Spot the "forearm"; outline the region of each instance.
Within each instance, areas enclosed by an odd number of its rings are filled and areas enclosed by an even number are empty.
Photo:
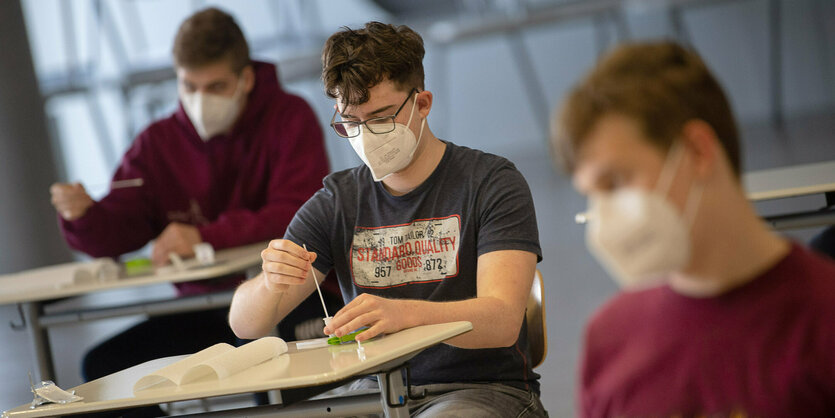
[[[268,334],[270,330],[278,321],[278,307],[285,293],[275,293],[266,288],[261,273],[259,275],[241,284],[235,292],[230,306],[229,323],[234,333],[241,338],[251,339],[261,337]]]
[[[127,252],[140,248],[155,235],[146,221],[132,219],[117,212],[106,209],[98,203],[90,207],[87,213],[80,219],[74,221],[58,220],[65,239],[70,247],[94,257],[115,257]]]
[[[390,333],[415,326],[467,320],[473,324],[473,330],[459,337],[448,340],[448,344],[463,348],[488,348],[507,347],[513,345],[518,338],[535,269],[536,255],[525,251],[503,250],[484,254],[479,259],[477,296],[471,299],[448,302],[437,302],[417,300],[390,299],[364,292],[351,301],[335,315],[326,331],[341,336],[363,326],[369,326],[368,330],[356,338],[366,340],[382,333]]]
[[[278,292],[268,289],[262,273],[257,276],[245,282],[236,290],[230,307],[229,320],[230,326],[235,334],[240,338],[250,339],[259,338],[269,334],[274,327],[285,317],[303,300],[312,292],[314,285],[305,283],[304,285],[290,286],[285,292]]]
[[[415,300],[404,300],[403,312],[407,312],[409,316],[408,323],[413,326],[459,321],[468,321],[472,323],[473,327],[472,331],[446,341],[446,343],[458,347],[471,349],[505,347],[513,345],[517,340],[524,315],[524,311],[520,311],[501,299],[493,297],[478,297],[473,299],[451,302],[434,302]]]

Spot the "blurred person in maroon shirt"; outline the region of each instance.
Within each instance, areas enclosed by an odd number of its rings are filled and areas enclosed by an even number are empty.
[[[302,98],[286,93],[280,86],[275,65],[251,60],[245,36],[231,15],[212,7],[196,13],[182,23],[174,41],[173,58],[177,76],[180,107],[169,117],[156,121],[140,133],[124,156],[113,177],[113,181],[142,179],[141,186],[115,189],[99,201],[94,201],[80,184],[54,184],[50,190],[65,239],[71,247],[95,257],[114,257],[139,249],[152,240],[152,261],[157,267],[168,263],[170,252],[185,257],[193,256],[193,245],[205,241],[217,250],[259,242],[282,235],[297,209],[318,189],[329,168],[321,128],[311,108]],[[153,358],[195,352],[218,342],[236,342],[226,320],[228,307],[209,311],[154,317],[94,348],[85,358],[83,370],[85,379],[92,380]],[[234,277],[175,284],[181,296],[234,288],[244,277]],[[326,286],[329,302],[341,306],[338,289],[332,279]],[[319,306],[318,297],[310,301]]]
[[[578,398],[581,417],[835,417],[835,265],[830,261],[771,232],[747,200],[741,181],[741,154],[735,122],[728,102],[718,82],[695,52],[670,42],[625,44],[610,53],[570,92],[555,120],[553,140],[576,188],[588,198],[588,210],[577,219],[586,221],[586,245],[623,289],[593,316],[586,328]]]

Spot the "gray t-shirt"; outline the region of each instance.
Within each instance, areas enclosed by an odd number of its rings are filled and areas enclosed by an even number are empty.
[[[480,255],[499,250],[521,250],[533,253],[541,260],[534,206],[527,182],[512,163],[501,157],[446,142],[446,150],[437,168],[424,183],[406,195],[394,197],[379,183],[373,181],[369,170],[365,165],[332,174],[325,178],[323,187],[298,211],[287,230],[285,238],[316,252],[318,256],[313,266],[325,273],[334,268],[346,303],[364,292],[388,298],[404,298],[434,301],[453,301],[477,297],[477,262]],[[467,382],[498,382],[538,392],[538,375],[531,370],[524,323],[518,341],[512,347],[491,349],[463,349],[443,344],[429,348],[411,360],[412,384]]]

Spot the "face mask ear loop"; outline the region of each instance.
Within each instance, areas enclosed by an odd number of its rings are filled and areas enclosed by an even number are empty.
[[[417,101],[417,95],[415,95],[414,104],[413,102],[413,107],[410,112],[410,116],[406,125],[408,127],[410,127],[412,119],[414,114],[414,110],[416,109]]]
[[[680,141],[676,141],[669,152],[663,168],[656,185],[655,190],[659,195],[663,196],[667,195],[677,172],[684,155],[684,148]]]
[[[425,126],[426,120],[426,118],[424,118],[421,124],[421,129],[420,129],[415,148],[417,149],[418,145],[419,146],[422,136],[423,131]]]
[[[419,146],[422,136],[426,121],[426,118],[424,118],[421,124],[421,128],[418,135],[416,144],[415,149]],[[415,98],[412,111],[410,113],[410,117],[408,122],[407,123],[407,128],[411,123],[411,121],[414,114],[414,110],[416,109],[417,105],[417,95],[415,95]]]
[[[689,228],[692,228],[699,208],[704,189],[704,182],[697,180],[691,187],[685,206],[684,218],[687,223]]]

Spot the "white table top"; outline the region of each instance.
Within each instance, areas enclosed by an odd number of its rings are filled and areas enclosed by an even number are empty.
[[[260,252],[266,247],[267,243],[260,243],[217,251],[215,264],[208,266],[198,266],[195,259],[185,260],[186,270],[176,271],[171,267],[149,275],[121,278],[117,280],[75,284],[55,275],[70,274],[66,271],[84,263],[74,263],[31,270],[0,276],[0,304],[27,302],[52,299],[78,295],[98,291],[163,283],[173,283],[209,279],[244,271],[245,269],[259,265],[261,261]],[[42,287],[36,283],[43,283]]]
[[[44,405],[31,410],[27,404],[4,412],[4,417],[40,417],[132,407],[216,396],[318,385],[329,383],[377,372],[380,367],[395,360],[408,357],[428,347],[469,331],[473,328],[470,322],[463,321],[423,326],[408,329],[364,343],[365,359],[358,357],[355,343],[307,349],[299,351],[292,342],[288,344],[290,352],[225,379],[143,390],[136,395],[132,391],[133,385],[139,378],[185,357],[179,356],[153,360],[73,388],[85,400],[65,405]]]
[[[835,161],[809,164],[751,172],[744,175],[743,180],[748,198],[753,201],[774,199],[829,192],[835,191]]]

